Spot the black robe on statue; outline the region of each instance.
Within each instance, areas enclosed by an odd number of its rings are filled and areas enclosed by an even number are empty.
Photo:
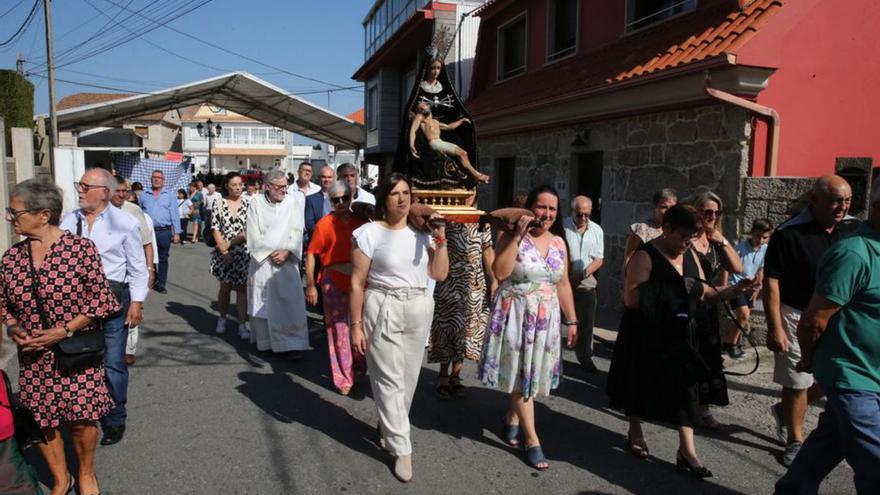
[[[477,182],[462,166],[457,157],[449,156],[431,149],[423,132],[417,132],[415,146],[421,158],[416,158],[410,153],[409,142],[409,129],[418,104],[423,101],[431,104],[432,117],[442,123],[449,124],[461,118],[469,118],[472,124],[464,123],[455,130],[441,131],[441,139],[458,146],[467,152],[471,164],[478,170],[476,147],[476,135],[473,120],[461,101],[448,76],[445,64],[441,64],[441,69],[438,79],[441,88],[423,88],[424,76],[434,59],[427,56],[418,73],[420,75],[411,91],[401,119],[401,129],[393,167],[394,171],[406,174],[412,181],[413,187],[423,189],[474,189]]]

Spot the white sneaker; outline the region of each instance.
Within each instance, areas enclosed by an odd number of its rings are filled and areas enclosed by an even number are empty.
[[[240,339],[245,341],[250,340],[250,332],[246,321],[245,323],[240,323],[239,326],[238,335]]]
[[[226,323],[226,319],[224,318],[220,318],[222,319],[219,319],[216,326],[215,331],[218,334],[223,334],[225,331]]]

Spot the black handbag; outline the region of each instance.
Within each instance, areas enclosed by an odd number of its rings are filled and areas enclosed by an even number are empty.
[[[55,366],[58,371],[69,373],[96,366],[103,362],[105,349],[104,333],[99,321],[99,327],[93,330],[77,331],[71,336],[57,343],[52,349],[55,359]],[[34,266],[30,250],[30,243],[27,243],[32,280],[31,287],[40,317],[42,328],[47,329],[53,328],[46,315],[42,299],[39,293],[39,275]]]
[[[19,448],[23,452],[28,448],[37,444],[47,442],[45,435],[29,409],[21,403],[17,396],[13,392],[9,378],[5,371],[0,370],[10,403],[9,407],[13,413],[14,435]]]

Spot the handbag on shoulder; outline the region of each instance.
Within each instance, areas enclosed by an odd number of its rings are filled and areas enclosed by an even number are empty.
[[[52,348],[55,358],[55,366],[58,371],[70,373],[101,364],[104,358],[105,346],[104,333],[100,320],[96,329],[75,332],[72,336],[60,341]],[[46,316],[44,304],[39,293],[39,275],[35,269],[30,250],[30,243],[27,243],[32,280],[31,288],[40,317],[41,324],[44,329],[49,329],[53,327]]]

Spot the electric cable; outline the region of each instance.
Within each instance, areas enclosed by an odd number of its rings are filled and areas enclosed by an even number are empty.
[[[31,23],[33,19],[36,9],[40,2],[40,0],[35,0],[35,1],[30,11],[27,16],[23,22],[12,36],[5,41],[0,42],[0,47],[6,46],[10,44],[16,40],[26,29]]]

